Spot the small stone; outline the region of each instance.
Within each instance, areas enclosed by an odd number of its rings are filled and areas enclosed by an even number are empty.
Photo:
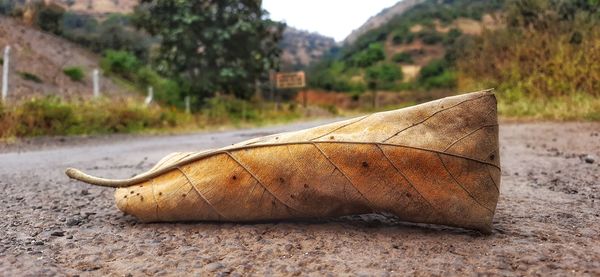
[[[39,245],[44,245],[44,242],[42,241],[33,241],[33,244],[36,245],[41,246]]]
[[[53,231],[50,235],[52,236],[63,237],[65,233],[64,231],[60,230],[58,231]]]
[[[81,195],[85,196],[90,194],[90,193],[87,189],[83,189],[82,191],[81,189]]]
[[[218,262],[212,262],[214,263],[207,264],[204,268],[206,271],[211,272],[212,272],[224,267],[223,264],[222,264]]]
[[[79,225],[81,224],[81,220],[77,218],[70,218],[72,219],[68,219],[66,223],[67,226],[74,226]]]
[[[587,154],[584,158],[584,161],[589,164],[593,164],[595,161],[595,160],[592,156],[588,155]]]
[[[66,239],[71,239],[74,237],[72,235],[68,235],[67,237],[66,235]]]

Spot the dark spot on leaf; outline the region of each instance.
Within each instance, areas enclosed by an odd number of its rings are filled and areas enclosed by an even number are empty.
[[[130,194],[134,194],[134,191],[130,191]]]
[[[293,196],[291,193],[290,198],[294,199],[294,194]]]
[[[144,197],[142,196],[140,196],[140,201],[143,201],[144,199]]]
[[[330,136],[331,141],[332,140],[336,138],[334,136]]]
[[[162,196],[162,192],[159,192],[158,195],[161,196]]]
[[[182,194],[182,197],[186,197],[186,194]]]
[[[273,206],[277,204],[276,203],[273,199],[272,204]]]
[[[127,198],[127,195],[126,195],[122,198]]]
[[[309,188],[308,184],[305,184],[303,185],[305,189],[308,189]]]
[[[412,196],[408,191],[406,194],[406,197],[410,198]]]
[[[276,140],[280,139],[278,138],[280,137],[275,137]]]
[[[135,194],[139,196],[140,194],[141,193],[137,193]]]
[[[284,178],[280,177],[279,180],[280,183],[284,183],[285,182]]]
[[[233,177],[232,175],[232,179],[235,180],[238,178],[234,175]]]
[[[362,162],[362,167],[368,168],[366,167],[368,167],[368,163],[365,161]]]
[[[492,154],[490,156],[490,160],[494,160],[495,156],[496,155]]]

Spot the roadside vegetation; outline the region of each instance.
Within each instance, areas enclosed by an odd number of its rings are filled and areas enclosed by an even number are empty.
[[[154,105],[146,106],[137,99],[132,98],[120,99],[119,104],[115,105],[115,100],[105,98],[92,100],[66,101],[56,97],[32,98],[13,106],[7,107],[0,102],[0,141],[6,141],[18,137],[49,135],[78,135],[124,133],[159,132],[182,132],[195,130],[242,126],[254,126],[273,123],[283,123],[301,118],[302,114],[298,107],[292,104],[283,104],[277,108],[273,105],[237,99],[227,96],[217,96],[210,99],[204,108],[192,114],[186,113],[180,109],[163,105]]]

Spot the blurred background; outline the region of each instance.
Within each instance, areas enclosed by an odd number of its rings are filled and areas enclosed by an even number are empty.
[[[0,64],[2,68],[2,99],[0,103],[0,140],[9,141],[21,137],[48,135],[72,135],[139,132],[184,132],[209,128],[252,126],[320,117],[346,116],[402,107],[454,94],[495,87],[502,119],[600,121],[600,0],[433,0],[325,1],[197,0],[193,1],[133,0],[0,0]]]

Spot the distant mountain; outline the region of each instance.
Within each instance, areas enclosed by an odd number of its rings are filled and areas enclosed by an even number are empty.
[[[336,42],[333,38],[324,36],[316,33],[312,33],[296,29],[288,26],[284,32],[282,41],[280,43],[283,51],[282,56],[282,70],[295,70],[305,68],[313,62],[318,60],[326,54],[332,48],[336,46]]]
[[[389,21],[395,17],[400,15],[414,6],[425,1],[426,0],[403,0],[398,2],[394,5],[381,11],[381,12],[374,16],[368,19],[362,26],[355,30],[349,35],[344,39],[344,44],[350,44],[357,40],[356,39],[369,31],[379,27],[385,24]]]

